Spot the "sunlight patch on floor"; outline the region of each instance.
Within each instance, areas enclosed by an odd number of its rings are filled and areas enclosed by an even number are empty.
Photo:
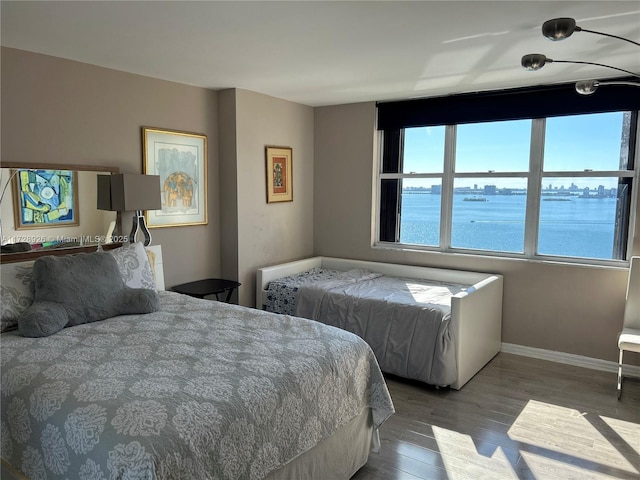
[[[521,452],[523,461],[524,460],[528,468],[535,478],[540,479],[559,479],[594,480],[610,480],[617,477],[595,471],[575,465],[569,464],[561,460],[550,458],[545,455],[540,455],[529,452]]]
[[[640,456],[640,424],[621,420],[609,417],[601,416],[599,417],[623,440]]]
[[[501,447],[497,447],[491,457],[479,454],[470,436],[435,426],[433,426],[433,431],[449,480],[468,479],[519,479]],[[464,462],[459,461],[464,458]]]
[[[635,469],[616,447],[609,442],[585,416],[585,414],[573,409],[529,399],[527,404],[508,431],[509,436],[512,440],[550,451],[548,455],[541,455],[520,451],[535,475],[534,465],[541,470],[544,466],[541,457],[555,473],[558,469],[557,464],[565,465],[568,472],[576,469],[583,470],[570,463],[578,463],[582,460],[593,464],[606,466],[630,473],[639,473]],[[620,430],[624,430],[616,419],[608,419]],[[590,477],[586,475],[584,478],[606,478],[601,476]],[[549,472],[540,472],[540,476],[546,476]],[[529,457],[534,464],[529,463]],[[623,426],[628,429],[628,425]]]

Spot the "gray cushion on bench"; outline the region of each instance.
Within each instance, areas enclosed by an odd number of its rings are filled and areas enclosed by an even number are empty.
[[[103,252],[71,255],[57,257],[51,256],[39,258],[34,264],[33,273],[35,292],[34,302],[18,319],[19,332],[24,336],[37,337],[52,335],[66,326],[73,326],[97,321],[123,314],[149,313],[159,309],[159,300],[156,292],[148,289],[134,289],[126,286],[122,277],[116,261],[111,255]]]

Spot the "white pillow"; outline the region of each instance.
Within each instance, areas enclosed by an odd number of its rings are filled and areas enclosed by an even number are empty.
[[[24,311],[33,303],[34,298],[33,275],[33,265],[34,261],[0,264],[0,286],[1,310],[0,333],[17,328],[19,315]]]
[[[115,258],[126,285],[132,288],[142,288],[156,290],[156,286],[152,269],[145,248],[141,242],[137,242],[127,244],[122,247],[107,251]]]

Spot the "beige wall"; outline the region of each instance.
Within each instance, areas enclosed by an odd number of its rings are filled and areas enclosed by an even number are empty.
[[[474,256],[419,252],[405,252],[372,248],[372,223],[377,139],[375,129],[375,103],[363,103],[315,108],[314,209],[314,253],[321,255],[500,273],[504,275],[503,328],[503,342],[609,360],[617,361],[617,335],[621,327],[628,270],[620,268],[591,267]]]
[[[247,91],[234,89],[216,92],[18,50],[2,48],[2,157],[4,161],[116,166],[123,172],[142,172],[141,126],[150,126],[203,133],[208,136],[208,191],[209,225],[203,226],[152,229],[153,243],[163,245],[166,286],[209,277],[237,278],[243,285],[239,291],[241,304],[254,305],[255,271],[256,267],[313,255],[313,108]],[[293,203],[266,204],[265,145],[284,145],[293,147]],[[122,228],[128,233],[130,219],[126,217]]]
[[[183,282],[220,275],[220,229],[218,174],[217,100],[216,92],[19,50],[1,48],[1,157],[2,161],[118,166],[121,172],[142,172],[141,126],[150,126],[202,133],[208,136],[209,224],[204,226],[152,229],[153,243],[163,245],[166,287]],[[124,232],[130,231],[130,221],[128,217],[124,223]]]
[[[236,151],[238,248],[238,279],[243,285],[240,290],[239,304],[249,306],[255,305],[255,274],[258,267],[279,263],[292,258],[301,258],[313,255],[313,171],[314,157],[313,151],[314,127],[313,108],[240,89],[234,89],[236,122]],[[293,202],[266,203],[266,170],[265,149],[267,145],[287,146],[293,148]]]

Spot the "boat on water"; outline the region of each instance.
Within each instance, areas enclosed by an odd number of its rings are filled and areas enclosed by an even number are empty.
[[[485,202],[489,201],[485,198],[487,197],[466,197],[462,200],[464,201],[481,202]]]

